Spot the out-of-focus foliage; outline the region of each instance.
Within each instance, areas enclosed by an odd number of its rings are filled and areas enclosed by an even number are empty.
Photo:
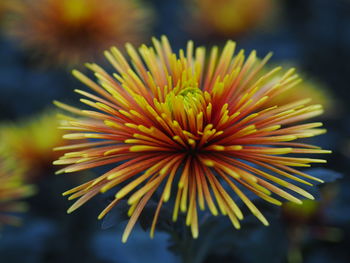
[[[338,193],[338,189],[337,185],[326,185],[322,190],[320,199],[316,201],[312,200],[305,200],[301,206],[296,206],[289,202],[284,204],[282,208],[282,218],[287,231],[288,241],[288,245],[287,258],[289,263],[302,263],[303,261],[304,247],[310,244],[311,240],[319,240],[325,242],[338,244],[343,238],[343,232],[340,228],[334,227],[335,221],[332,217],[328,215],[329,209],[333,204]]]

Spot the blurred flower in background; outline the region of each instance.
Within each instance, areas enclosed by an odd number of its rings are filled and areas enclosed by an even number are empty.
[[[23,202],[20,201],[20,200],[30,196],[35,192],[33,186],[26,184],[23,175],[24,171],[17,168],[16,167],[17,162],[4,158],[0,157],[0,228],[6,225],[19,225],[21,221],[19,215],[27,210],[27,205]]]
[[[272,106],[277,105],[282,105],[298,100],[305,98],[310,98],[312,104],[318,104],[322,105],[325,110],[325,115],[331,115],[335,110],[335,102],[330,90],[326,89],[322,84],[316,81],[310,80],[305,80],[291,89],[288,90],[269,100],[268,104]]]
[[[300,82],[294,86],[279,92],[272,98],[267,101],[266,106],[270,106],[272,107],[276,105],[280,106],[297,101],[303,99],[310,99],[310,103],[315,104],[321,104],[325,111],[324,117],[330,117],[339,110],[339,103],[336,104],[335,98],[330,89],[327,89],[327,87],[319,81],[311,79],[303,76],[305,75],[301,73]],[[261,72],[260,76],[262,76],[268,72],[267,68],[266,70]],[[284,64],[283,68],[292,68],[289,66]],[[279,63],[275,63],[276,65]]]
[[[127,42],[138,43],[143,40],[145,35],[147,35],[150,27],[152,15],[150,9],[146,8],[142,2],[137,0],[15,0],[9,13],[6,27],[9,34],[13,36],[22,45],[29,49],[30,53],[39,57],[44,57],[49,64],[75,64],[82,61],[88,61],[108,47],[112,45],[119,45]]]
[[[162,36],[161,42],[153,38],[154,47],[141,46],[138,54],[131,44],[126,47],[135,71],[116,47],[105,53],[106,57],[118,73],[114,78],[96,64],[88,65],[98,79],[98,84],[79,72],[74,70],[75,76],[100,96],[81,91],[76,91],[88,98],[81,101],[96,110],[82,110],[60,103],[56,105],[75,114],[85,116],[84,120],[68,121],[61,128],[72,131],[64,137],[73,140],[85,138],[97,139],[89,144],[76,144],[69,147],[73,152],[67,153],[54,163],[67,166],[57,173],[69,173],[109,164],[123,163],[97,178],[64,193],[70,199],[79,198],[67,211],[72,212],[101,192],[119,188],[114,199],[98,217],[102,218],[128,194],[129,213],[130,219],[121,240],[125,242],[144,208],[155,192],[164,185],[154,216],[151,229],[152,237],[162,204],[170,200],[174,203],[173,221],[177,220],[179,211],[186,213],[186,225],[190,226],[193,238],[198,238],[198,208],[203,211],[207,207],[213,215],[227,215],[235,228],[239,229],[243,214],[232,197],[237,195],[264,225],[268,225],[268,221],[240,188],[245,188],[270,203],[277,205],[282,204],[278,197],[297,203],[303,203],[297,196],[313,199],[312,195],[293,183],[311,185],[306,179],[322,182],[322,180],[297,170],[292,167],[309,167],[311,163],[325,163],[322,159],[295,157],[299,154],[321,154],[330,152],[311,145],[291,142],[300,138],[318,135],[325,132],[321,123],[296,124],[301,121],[320,115],[323,111],[321,105],[304,106],[309,102],[304,99],[273,107],[267,106],[269,99],[301,82],[293,68],[283,73],[278,66],[260,77],[259,73],[270,58],[270,54],[260,61],[253,50],[246,58],[243,49],[235,54],[235,43],[229,40],[221,53],[216,46],[210,50],[208,64],[205,60],[205,47],[194,48],[193,42],[188,42],[186,51],[181,50],[178,56],[173,52],[167,38]],[[171,185],[177,185],[177,192]]]
[[[35,181],[42,176],[50,176],[53,170],[52,163],[60,155],[52,149],[59,145],[64,145],[67,141],[62,138],[64,131],[57,129],[58,122],[55,111],[50,110],[40,114],[40,115],[14,123],[7,122],[5,123],[0,123],[0,136],[2,140],[2,146],[0,149],[1,154],[10,159],[12,158],[19,161],[12,164],[25,170],[26,170],[25,176],[27,181]]]
[[[276,7],[276,4],[274,0],[192,0],[186,2],[189,6],[195,26],[194,31],[198,34],[211,35],[223,37],[234,37],[248,32],[254,29],[269,18],[271,17],[272,13]]]

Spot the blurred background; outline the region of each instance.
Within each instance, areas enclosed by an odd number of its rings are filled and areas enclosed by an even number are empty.
[[[350,262],[350,175],[350,108],[349,102],[350,50],[350,0],[344,0],[99,0],[0,0],[0,259],[1,263],[82,262],[86,263],[181,262],[205,263],[216,262],[282,262],[295,263]],[[174,49],[184,48],[189,38],[198,45],[222,47],[228,39],[236,40],[238,47],[248,52],[255,49],[261,58],[273,50],[270,66],[296,67],[305,82],[281,99],[312,97],[314,102],[324,104],[325,113],[321,118],[329,132],[314,139],[312,143],[333,151],[325,167],[336,177],[341,178],[322,187],[317,201],[308,201],[297,207],[287,203],[280,211],[265,211],[272,226],[265,228],[247,221],[242,230],[237,231],[222,221],[208,221],[200,232],[202,236],[197,241],[183,240],[182,244],[172,235],[159,231],[152,241],[141,225],[137,227],[126,245],[119,240],[125,223],[113,216],[102,222],[96,219],[98,213],[108,202],[108,196],[99,196],[71,215],[65,213],[71,203],[61,193],[93,177],[93,171],[66,175],[56,175],[52,162],[59,157],[51,148],[68,143],[62,140],[62,131],[56,129],[54,99],[75,105],[80,97],[72,90],[85,87],[71,75],[72,68],[87,72],[83,65],[87,62],[95,62],[109,69],[102,51],[113,45],[123,48],[125,42],[130,42],[137,46],[143,43],[151,44],[151,36],[167,35]],[[22,201],[6,204],[13,199]],[[179,257],[187,253],[196,255]]]

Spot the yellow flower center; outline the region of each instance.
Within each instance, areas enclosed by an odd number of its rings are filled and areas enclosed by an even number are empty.
[[[176,115],[176,113],[181,112],[184,110],[186,112],[191,111],[195,114],[197,114],[203,110],[205,102],[203,93],[199,88],[195,88],[189,87],[176,92],[175,90],[171,92],[166,96],[165,103],[171,113]]]

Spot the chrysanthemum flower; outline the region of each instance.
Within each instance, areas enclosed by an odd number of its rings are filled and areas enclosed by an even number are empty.
[[[116,190],[115,199],[99,214],[100,219],[124,198],[128,198],[130,219],[121,240],[125,242],[144,207],[156,191],[160,191],[160,197],[151,228],[152,237],[162,205],[170,200],[173,205],[173,221],[177,220],[179,212],[186,213],[186,224],[191,227],[193,238],[198,237],[198,220],[199,210],[209,209],[213,215],[227,215],[235,228],[239,228],[243,214],[233,198],[238,196],[264,225],[269,225],[266,219],[245,193],[250,191],[270,203],[280,206],[283,199],[302,204],[300,196],[312,199],[312,195],[289,181],[310,185],[306,179],[317,181],[321,180],[297,170],[296,167],[309,167],[311,163],[324,163],[324,160],[297,156],[306,154],[329,153],[317,147],[293,141],[298,139],[325,133],[320,122],[301,124],[297,123],[316,116],[323,112],[321,105],[308,105],[309,99],[300,100],[284,105],[269,107],[263,107],[270,99],[300,82],[293,68],[283,73],[279,66],[257,79],[257,75],[271,55],[259,61],[254,50],[246,58],[242,50],[235,54],[235,43],[229,40],[221,53],[217,47],[212,48],[206,63],[206,50],[202,47],[194,48],[193,43],[189,41],[186,51],[180,50],[179,55],[174,54],[167,39],[163,37],[160,41],[153,39],[154,47],[141,46],[137,52],[130,43],[125,46],[130,58],[130,63],[116,47],[104,53],[117,72],[111,75],[96,64],[88,64],[98,81],[94,81],[77,71],[72,72],[76,77],[92,89],[94,94],[79,90],[75,90],[87,98],[80,100],[92,108],[88,110],[82,110],[57,102],[58,106],[84,118],[69,121],[63,128],[72,131],[63,137],[73,140],[85,138],[94,139],[88,143],[71,145],[59,149],[71,151],[54,163],[67,166],[57,173],[68,173],[114,163],[114,168],[97,178],[64,193],[69,199],[80,198],[68,209],[69,214],[98,194],[112,190]]]
[[[21,175],[17,169],[12,169],[7,165],[9,165],[8,160],[1,159],[0,162],[0,228],[4,225],[18,225],[21,221],[17,214],[24,212],[27,208],[26,204],[18,200],[31,196],[33,194],[34,190],[33,186],[25,184]]]
[[[194,3],[191,12],[195,21],[199,24],[201,29],[205,28],[206,32],[217,35],[227,37],[235,36],[246,32],[253,29],[263,21],[270,16],[275,6],[274,1],[272,0],[192,0],[187,3]]]
[[[58,120],[54,111],[48,111],[34,117],[15,123],[4,123],[0,124],[0,135],[2,147],[0,147],[0,153],[4,156],[18,160],[14,165],[26,171],[25,176],[27,181],[34,181],[44,174],[48,175],[53,171],[52,162],[58,158],[59,154],[51,149],[68,142],[62,139],[64,131],[57,129]]]
[[[9,20],[9,33],[19,39],[23,45],[31,49],[40,55],[44,54],[50,62],[67,64],[69,63],[74,64],[83,60],[85,61],[93,56],[98,54],[113,44],[122,44],[127,41],[134,42],[140,42],[148,30],[150,23],[150,11],[144,7],[136,0],[26,0],[18,0],[16,8],[13,8],[12,16]]]

